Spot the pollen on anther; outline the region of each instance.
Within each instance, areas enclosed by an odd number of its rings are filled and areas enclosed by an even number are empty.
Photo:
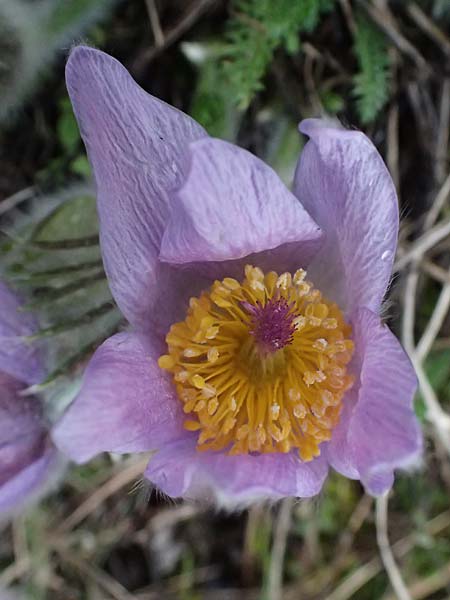
[[[215,347],[211,347],[207,352],[207,358],[210,363],[214,363],[218,360],[219,356],[219,352],[217,348]]]
[[[208,413],[209,415],[213,415],[216,411],[219,405],[217,398],[214,398],[210,400],[208,404]]]
[[[313,344],[313,348],[319,350],[324,350],[327,348],[328,344],[328,342],[323,338],[318,338]]]
[[[196,404],[194,410],[197,412],[203,411],[206,408],[206,404],[205,400],[199,400]]]
[[[293,283],[296,285],[298,285],[305,279],[306,275],[306,271],[302,269],[298,269],[294,274],[293,279]]]
[[[292,277],[290,273],[286,272],[279,276],[278,280],[277,278],[276,286],[284,290],[291,286],[292,282]]]
[[[175,373],[174,377],[175,381],[182,383],[186,383],[188,381],[189,377],[189,372],[185,370],[182,370]]]
[[[175,366],[175,362],[172,356],[168,355],[163,355],[159,357],[158,362],[159,367],[163,369],[170,369],[174,367]]]
[[[305,417],[307,413],[306,408],[302,405],[304,404],[296,404],[298,405],[294,406],[293,412],[295,416],[296,417],[300,419],[304,418]]]
[[[187,348],[183,351],[183,355],[187,358],[191,358],[196,357],[202,354],[202,351],[194,348]]]
[[[288,391],[288,396],[292,403],[300,400],[301,396],[300,391],[297,390],[293,388],[290,388]]]
[[[201,396],[206,399],[212,398],[217,395],[217,391],[215,387],[211,385],[207,384],[205,384],[205,385],[201,390]]]
[[[206,386],[205,381],[200,375],[196,374],[194,374],[191,380],[194,386],[198,389],[202,389]]]
[[[276,403],[274,403],[271,407],[271,414],[274,420],[278,419],[278,418],[280,414],[280,405]]]
[[[315,373],[311,371],[306,371],[304,374],[303,379],[307,386],[309,386],[315,383],[316,379],[315,377]]]
[[[217,335],[219,331],[219,327],[215,326],[208,328],[205,333],[205,337],[207,340],[211,340],[215,338]]]

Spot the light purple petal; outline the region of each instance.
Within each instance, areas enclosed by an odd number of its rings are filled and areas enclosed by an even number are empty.
[[[24,383],[19,381],[5,372],[0,371],[0,449],[10,445],[22,443],[33,445],[36,439],[40,438],[45,428],[43,422],[41,402],[35,396],[26,396],[22,395],[25,385]]]
[[[303,497],[310,497],[319,493],[328,472],[327,462],[323,457],[307,463],[302,462],[295,453],[229,456],[224,453],[199,452],[195,449],[196,441],[195,435],[185,440],[165,446],[152,457],[145,473],[146,477],[162,491],[172,497],[182,497],[209,500],[217,499],[225,504],[244,503],[259,499],[277,499],[288,496]]]
[[[25,385],[4,372],[0,372],[0,512],[2,513],[23,504],[33,494],[45,484],[50,475],[50,467],[53,459],[56,455],[48,440],[47,429],[42,416],[42,408],[38,399],[32,396],[26,396],[22,395]]]
[[[382,324],[379,317],[367,309],[363,308],[357,311],[352,321],[357,358],[359,362],[360,378],[358,397],[349,415],[344,416],[342,427],[329,443],[327,451],[331,465],[337,470],[348,476],[358,476],[368,492],[375,495],[381,494],[392,486],[394,469],[413,465],[418,461],[422,450],[422,438],[420,428],[413,407],[413,398],[417,385],[414,371],[408,358],[398,341],[386,326]]]
[[[104,451],[124,453],[145,451],[157,448],[163,443],[187,434],[182,426],[184,418],[181,402],[176,395],[168,374],[158,367],[156,362],[162,351],[149,337],[130,333],[120,333],[103,343],[95,353],[86,370],[81,390],[67,411],[53,429],[52,437],[57,447],[75,461],[81,463]]]
[[[377,313],[391,275],[398,234],[398,205],[394,184],[378,152],[366,136],[360,132],[337,129],[320,120],[309,119],[302,122],[300,126],[301,131],[310,137],[301,155],[295,176],[294,191],[305,208],[322,229],[326,238],[324,244],[309,268],[309,276],[314,283],[349,313],[356,307],[365,306]]]
[[[327,444],[322,444],[330,458],[330,463],[335,470],[349,478],[354,479],[359,479],[359,473],[355,464],[353,453],[349,446],[348,439],[349,429],[355,406],[358,400],[358,387],[356,384],[346,395],[344,399],[344,403],[339,422],[333,431],[332,440]],[[357,368],[359,371],[360,365]]]
[[[236,260],[257,253],[283,247],[282,260],[275,252],[272,267],[281,270],[306,266],[320,245],[321,233],[318,227],[272,169],[251,153],[222,140],[206,138],[190,144],[189,164],[186,177],[177,193],[170,219],[164,234],[161,246],[160,259],[167,262],[178,264]]]
[[[158,275],[157,259],[162,235],[169,214],[170,190],[179,185],[182,179],[182,158],[188,143],[206,135],[203,129],[185,114],[148,94],[137,85],[123,66],[105,53],[86,47],[78,47],[72,52],[67,65],[66,76],[67,85],[74,109],[95,175],[102,250],[105,266],[112,292],[123,313],[133,325],[138,326],[146,322],[151,311]]]
[[[53,472],[57,462],[57,455],[55,449],[47,442],[44,441],[40,447],[40,452],[36,454],[33,461],[26,464],[22,469],[17,471],[9,478],[0,484],[0,513],[8,513],[11,511],[16,511],[42,494],[52,479],[54,474]]]
[[[0,281],[0,370],[28,384],[38,383],[44,376],[41,357],[37,346],[26,342],[23,338],[37,331],[37,323],[31,314],[20,310],[22,303],[18,296],[11,291],[5,284]]]

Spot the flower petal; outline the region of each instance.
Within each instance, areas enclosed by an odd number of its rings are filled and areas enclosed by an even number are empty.
[[[101,243],[105,267],[113,295],[126,318],[134,325],[145,323],[151,311],[157,276],[157,259],[162,234],[168,217],[169,191],[180,184],[182,177],[182,157],[188,143],[206,135],[201,126],[180,111],[149,95],[137,85],[123,66],[105,53],[86,47],[78,47],[72,52],[67,65],[66,76],[67,85],[96,180]]]
[[[215,500],[224,505],[244,504],[259,499],[277,499],[288,496],[303,497],[310,497],[319,493],[328,472],[327,462],[322,457],[307,463],[302,462],[295,453],[282,454],[278,453],[270,454],[229,456],[224,453],[200,452],[196,450],[196,438],[192,435],[190,438],[165,446],[151,458],[145,474],[147,478],[166,494],[173,497],[199,498]]]
[[[183,429],[183,411],[168,375],[157,364],[157,359],[162,352],[157,344],[148,337],[130,333],[121,333],[110,338],[97,349],[86,370],[80,392],[53,430],[52,437],[58,448],[78,463],[85,462],[100,452],[107,451],[122,453],[146,451],[157,448],[163,443],[181,436],[186,433]]]
[[[44,377],[44,372],[38,347],[27,342],[22,338],[37,331],[37,325],[31,314],[20,311],[22,303],[18,296],[11,291],[5,284],[0,281],[0,370],[28,384],[38,383]]]
[[[391,275],[398,234],[398,204],[394,185],[388,171],[376,149],[366,136],[360,132],[337,129],[320,120],[309,119],[302,122],[300,126],[301,131],[310,137],[301,155],[295,176],[294,191],[306,209],[324,232],[326,240],[309,269],[309,275],[315,284],[349,313],[356,307],[365,306],[377,313]]]
[[[340,417],[339,422],[333,431],[331,441],[327,444],[323,444],[333,468],[340,473],[351,479],[359,479],[359,473],[356,467],[353,455],[348,442],[348,436],[350,424],[358,398],[358,389],[355,385],[346,395],[344,399],[343,408]]]
[[[17,380],[4,372],[0,372],[0,513],[8,511],[29,500],[30,494],[39,491],[50,477],[51,465],[56,455],[54,450],[49,443],[47,429],[42,416],[42,407],[38,399],[32,396],[25,396],[21,394],[24,388],[24,383]]]
[[[422,438],[420,428],[413,409],[413,399],[416,388],[416,376],[407,356],[398,341],[386,326],[382,324],[379,317],[367,309],[363,308],[356,312],[352,321],[356,351],[360,362],[360,382],[357,400],[348,416],[340,424],[341,428],[329,443],[327,451],[331,466],[350,477],[356,476],[360,478],[367,491],[374,495],[382,494],[392,486],[394,469],[414,465],[419,459],[422,449]]]
[[[210,138],[206,138],[189,144],[189,165],[186,170],[186,179],[176,193],[176,200],[161,245],[160,259],[167,262],[178,264],[233,260],[283,246],[283,261],[280,265],[279,256],[274,253],[271,268],[294,269],[307,264],[320,245],[321,233],[319,228],[270,167],[249,152],[225,141]]]
[[[42,414],[42,406],[39,400],[33,396],[26,396],[22,395],[25,384],[6,373],[0,371],[0,449],[10,445],[18,444],[23,442],[32,446],[45,430]]]
[[[54,474],[53,472],[57,462],[57,455],[55,449],[47,443],[44,440],[33,460],[25,464],[20,470],[16,471],[6,480],[0,483],[0,513],[8,513],[11,511],[15,512],[31,501],[36,500],[36,496],[40,496],[45,491],[52,479]],[[0,456],[2,459],[2,454],[0,449]]]

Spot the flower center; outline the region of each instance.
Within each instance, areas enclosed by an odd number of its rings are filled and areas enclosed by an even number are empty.
[[[169,353],[160,357],[158,366],[172,373],[178,395],[189,417],[184,424],[186,429],[199,432],[197,450],[227,450],[231,454],[287,452],[296,447],[302,460],[308,461],[319,455],[321,442],[330,439],[332,430],[338,422],[344,395],[354,382],[346,370],[353,352],[353,343],[349,338],[352,328],[345,322],[339,307],[323,298],[321,293],[305,280],[306,272],[300,268],[295,274],[270,272],[265,275],[259,268],[246,265],[243,283],[231,278],[215,281],[210,290],[191,300],[185,321],[173,324],[166,338]]]
[[[275,352],[292,342],[296,328],[295,321],[296,316],[294,303],[289,304],[286,299],[277,295],[277,297],[271,298],[263,305],[258,301],[256,306],[244,301],[243,305],[251,317],[251,326],[248,330],[254,337],[258,348],[262,355]]]

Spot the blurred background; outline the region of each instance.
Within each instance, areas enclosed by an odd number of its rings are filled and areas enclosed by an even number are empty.
[[[67,403],[90,354],[104,339],[125,325],[109,294],[98,249],[94,194],[89,167],[64,84],[64,64],[69,48],[80,41],[105,50],[123,62],[144,89],[189,113],[214,135],[237,143],[269,162],[289,185],[302,144],[296,126],[301,117],[324,115],[338,118],[345,126],[362,129],[373,140],[388,165],[399,194],[402,218],[399,250],[385,313],[387,322],[403,342],[416,367],[421,385],[415,404],[427,438],[423,468],[412,474],[399,474],[389,500],[374,504],[357,483],[332,473],[319,497],[305,501],[286,500],[273,506],[258,506],[234,515],[201,506],[166,500],[140,482],[145,457],[104,456],[84,467],[68,467],[57,490],[25,514],[0,525],[0,597],[39,600],[162,599],[201,600],[349,600],[394,600],[392,556],[396,558],[406,590],[403,599],[450,599],[450,315],[450,153],[450,0],[0,0],[0,275],[30,298],[26,308],[38,313],[42,329],[37,336],[48,343],[49,377],[40,390],[51,419]]]

